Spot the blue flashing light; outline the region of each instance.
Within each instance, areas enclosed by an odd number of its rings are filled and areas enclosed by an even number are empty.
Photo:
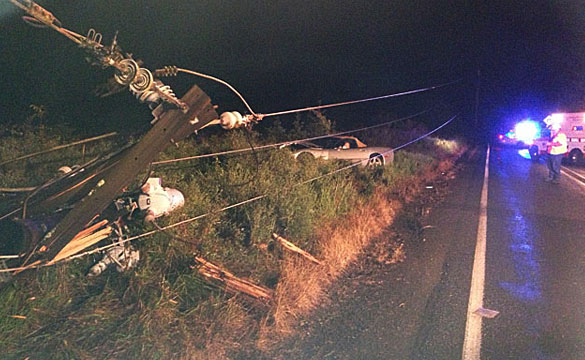
[[[528,144],[533,142],[536,139],[540,137],[540,133],[541,131],[540,127],[538,123],[530,120],[525,120],[520,122],[515,126],[514,131],[516,135],[517,140]]]

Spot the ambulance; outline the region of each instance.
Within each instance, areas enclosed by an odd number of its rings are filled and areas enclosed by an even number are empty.
[[[541,137],[533,141],[529,148],[530,155],[533,161],[537,161],[539,156],[547,153],[547,142],[549,141],[550,131],[548,128],[554,124],[559,124],[562,132],[567,136],[568,147],[568,151],[566,155],[566,161],[572,164],[577,164],[583,161],[585,150],[585,111],[578,113],[558,113],[552,114],[543,120],[548,129],[543,129]]]

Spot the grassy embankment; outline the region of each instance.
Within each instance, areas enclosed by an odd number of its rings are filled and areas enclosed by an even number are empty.
[[[422,141],[396,153],[394,165],[370,170],[358,167],[299,186],[295,184],[340,168],[341,163],[320,161],[294,161],[288,149],[264,151],[237,156],[204,159],[156,167],[154,175],[162,177],[164,185],[180,189],[186,196],[185,209],[159,221],[163,226],[260,195],[268,194],[264,199],[223,212],[216,212],[204,219],[170,230],[171,234],[198,245],[175,241],[168,234],[159,233],[133,244],[141,251],[141,261],[136,269],[123,273],[110,270],[96,278],[86,278],[87,269],[100,257],[91,256],[29,274],[0,289],[0,347],[7,358],[163,358],[219,359],[258,354],[294,330],[295,322],[324,300],[324,290],[380,231],[390,223],[401,206],[423,184],[449,167],[463,149],[455,143],[434,138]],[[4,166],[0,173],[0,187],[17,187],[38,185],[51,176],[61,164],[81,163],[80,148],[71,149]],[[243,296],[232,296],[203,280],[194,267],[194,255],[198,253],[235,274],[274,291],[274,300],[262,307]],[[159,158],[166,159],[250,146],[243,130],[203,135],[170,148]],[[6,159],[56,145],[65,141],[47,128],[33,131],[30,127],[26,132],[3,137],[0,144],[0,159]],[[330,132],[332,126],[324,117],[313,117],[285,128],[274,122],[267,132],[249,134],[253,143],[273,142],[302,137]],[[271,233],[278,233],[317,257],[323,265],[316,265],[285,251],[271,239]],[[364,140],[376,139],[375,145],[396,145],[406,133],[397,127],[359,136]],[[88,158],[119,146],[113,139],[86,146],[84,156]],[[400,245],[389,248],[389,257],[402,257]],[[8,204],[10,199],[3,197],[0,202]],[[137,225],[135,231],[144,231]]]

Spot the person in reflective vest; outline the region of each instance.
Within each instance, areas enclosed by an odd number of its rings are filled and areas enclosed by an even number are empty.
[[[550,128],[551,132],[550,140],[547,145],[547,150],[548,154],[547,159],[547,165],[549,172],[548,176],[545,181],[557,184],[559,183],[561,174],[561,161],[563,157],[567,152],[568,145],[566,135],[561,130],[560,124],[552,124]]]

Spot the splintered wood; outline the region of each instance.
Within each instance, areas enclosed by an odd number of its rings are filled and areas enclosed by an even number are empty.
[[[201,275],[210,280],[221,283],[225,285],[225,291],[234,294],[243,293],[255,299],[264,301],[268,301],[272,299],[273,291],[254,284],[247,280],[238,278],[234,275],[226,270],[221,269],[220,267],[200,257],[196,256],[195,259],[198,265],[197,270]]]
[[[275,233],[272,234],[274,235],[272,235],[274,239],[279,241],[284,248],[288,250],[298,254],[304,257],[312,262],[316,264],[321,265],[321,262],[314,257],[309,253]]]
[[[48,264],[52,264],[75,254],[95,244],[104,239],[108,238],[113,229],[109,226],[105,226],[109,223],[107,220],[103,220],[77,234]]]

